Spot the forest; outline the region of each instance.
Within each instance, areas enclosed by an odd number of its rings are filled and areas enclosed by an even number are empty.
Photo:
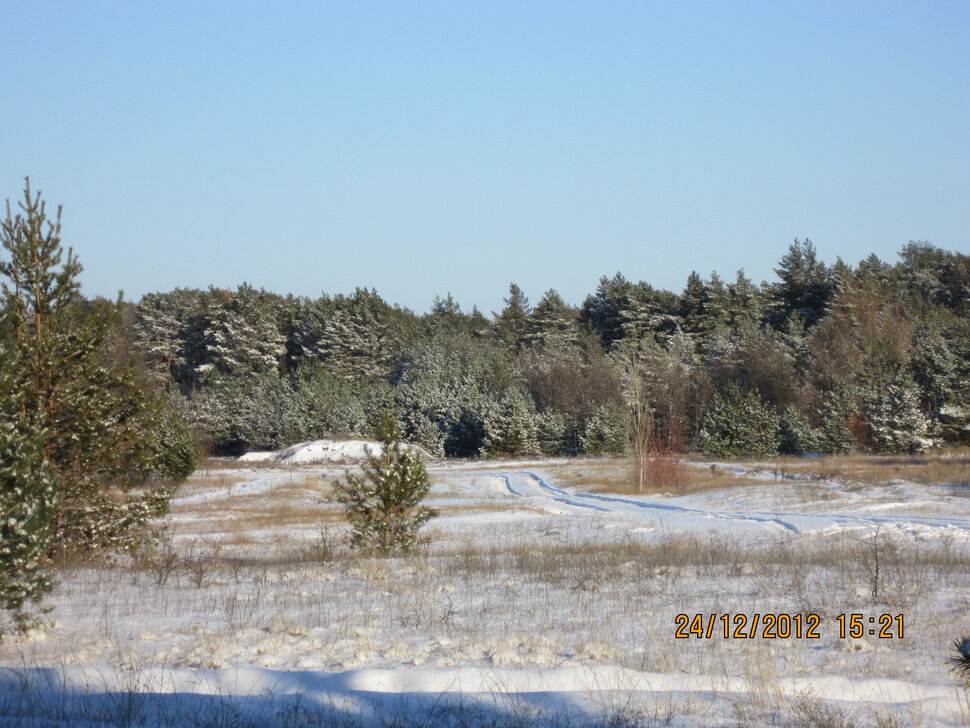
[[[811,240],[794,240],[775,267],[778,281],[755,284],[740,271],[732,279],[691,273],[679,294],[616,274],[602,279],[577,309],[551,288],[534,305],[513,282],[500,312],[462,311],[450,295],[437,299],[424,315],[388,303],[373,288],[313,299],[272,293],[244,284],[235,289],[183,289],[149,294],[125,309],[123,336],[142,353],[149,373],[199,435],[208,454],[226,455],[278,448],[305,440],[371,435],[376,423],[388,413],[400,422],[406,438],[439,457],[548,456],[701,452],[718,457],[816,453],[916,453],[932,447],[970,443],[970,257],[916,241],[903,246],[895,263],[870,256],[856,265],[820,261]]]

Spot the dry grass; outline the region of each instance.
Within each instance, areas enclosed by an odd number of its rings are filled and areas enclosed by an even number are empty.
[[[635,492],[636,476],[633,460],[629,458],[599,458],[597,459],[584,459],[568,462],[557,462],[542,466],[543,472],[548,474],[553,482],[559,486],[590,492],[630,493]]]
[[[850,484],[874,486],[891,484],[895,480],[927,485],[940,484],[953,486],[956,493],[970,494],[970,450],[961,449],[910,456],[862,455],[815,457],[778,457],[766,463],[765,459],[731,461],[752,474],[773,474],[778,483],[792,476],[808,480],[835,480]],[[557,484],[589,492],[604,492],[622,494],[636,494],[636,470],[632,458],[605,458],[594,460],[585,459],[564,463],[560,462],[544,465],[543,469]],[[652,470],[648,462],[648,492],[673,492],[680,494],[751,485],[765,485],[765,480],[716,466],[705,466],[687,461],[686,478],[678,463],[656,462],[664,477],[672,467],[679,482],[671,484],[663,477],[653,484],[649,483]],[[831,498],[832,494],[819,489],[818,498]]]
[[[218,488],[229,488],[239,483],[246,482],[247,478],[241,476],[230,472],[220,471],[207,471],[199,470],[191,478],[191,482],[194,487],[207,488],[215,487]]]
[[[595,460],[583,459],[572,462],[543,465],[542,470],[547,473],[557,485],[574,488],[581,491],[629,495],[638,493],[635,463],[632,458],[605,458]],[[685,460],[672,466],[676,476],[676,483],[660,482],[652,484],[648,481],[646,493],[673,492],[679,495],[688,493],[764,483],[721,468],[695,467]],[[648,477],[652,470],[648,466]]]
[[[762,471],[773,470],[783,476],[790,474],[822,480],[836,480],[867,485],[883,485],[895,480],[906,481],[921,484],[946,484],[965,487],[970,491],[970,454],[964,449],[917,455],[870,455],[830,456],[818,458],[779,458],[766,467],[756,468]]]
[[[698,463],[692,463],[690,473],[690,485],[688,489],[691,492],[698,492],[743,486],[758,485],[763,485],[763,481],[756,481],[744,475],[715,466],[704,465],[700,467]]]
[[[180,536],[219,533],[228,543],[248,543],[253,532],[276,531],[282,534],[314,528],[323,523],[336,523],[344,521],[342,511],[331,501],[332,487],[327,479],[295,473],[293,479],[282,483],[265,492],[223,497],[217,491],[210,500],[177,504],[172,509],[173,514],[188,517],[177,520],[178,527],[174,534]],[[227,491],[235,485],[246,483],[249,479],[229,474],[223,475],[206,474],[192,478],[193,489],[216,485]]]
[[[514,500],[505,500],[491,502],[473,501],[466,505],[460,504],[437,505],[433,508],[441,515],[469,515],[515,511],[526,511],[546,515],[547,511],[542,509],[522,504]]]

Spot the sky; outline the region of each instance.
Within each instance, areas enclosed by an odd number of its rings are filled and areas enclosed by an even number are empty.
[[[513,281],[535,302],[552,287],[576,306],[613,273],[679,292],[691,271],[731,278],[741,268],[756,282],[775,279],[774,269],[795,238],[812,240],[822,260],[855,263],[872,253],[892,262],[908,240],[924,240],[947,250],[970,250],[970,1],[610,1],[354,2],[0,1],[2,92],[0,96],[0,199],[20,200],[26,175],[52,208],[63,204],[63,240],[80,256],[84,294],[128,297],[180,287],[234,287],[244,282],[283,294],[314,296],[374,288],[390,302],[424,313],[436,297],[452,294],[465,310],[498,311]]]

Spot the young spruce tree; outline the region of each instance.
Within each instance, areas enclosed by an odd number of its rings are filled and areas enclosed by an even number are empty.
[[[426,521],[437,514],[434,510],[420,504],[430,491],[430,482],[419,452],[402,446],[400,428],[396,420],[385,416],[378,429],[378,435],[382,445],[382,453],[368,458],[361,475],[348,474],[345,480],[334,483],[338,501],[343,504],[352,528],[350,537],[351,545],[361,550],[383,556],[410,550],[419,543],[418,531]]]

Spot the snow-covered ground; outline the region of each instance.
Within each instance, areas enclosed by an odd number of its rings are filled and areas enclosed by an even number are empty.
[[[78,566],[60,573],[48,625],[0,643],[0,724],[31,726],[241,726],[255,725],[679,726],[953,726],[970,724],[970,695],[945,664],[954,639],[970,633],[970,493],[967,484],[863,486],[823,480],[774,479],[751,470],[749,478],[686,495],[589,493],[557,484],[557,473],[583,471],[586,477],[616,468],[615,460],[431,462],[432,504],[441,514],[424,528],[430,542],[419,554],[378,561],[349,554],[340,542],[344,525],[328,485],[347,465],[310,464],[295,450],[296,459],[231,463],[197,473],[180,492],[167,519],[168,539],[133,563]],[[792,637],[765,637],[766,615],[783,615],[777,625],[791,625]],[[840,636],[840,614],[847,630],[853,614],[861,614],[861,637]],[[748,473],[747,466],[723,463],[714,467]]]

